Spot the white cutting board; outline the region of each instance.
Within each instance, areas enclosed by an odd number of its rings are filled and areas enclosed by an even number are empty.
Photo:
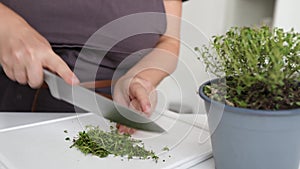
[[[192,166],[211,157],[211,147],[208,132],[198,124],[205,123],[206,117],[194,115],[191,119],[191,115],[183,121],[177,118],[171,112],[164,112],[166,114],[156,117],[155,121],[164,128],[168,132],[160,134],[138,131],[133,137],[143,140],[147,149],[152,149],[158,154],[160,158],[156,164],[153,160],[143,160],[133,159],[129,161],[125,158],[110,156],[102,159],[91,155],[86,156],[75,148],[70,149],[71,141],[65,141],[66,136],[72,138],[77,135],[78,131],[83,131],[83,126],[90,125],[97,125],[102,124],[100,127],[105,130],[109,130],[110,123],[102,118],[91,113],[41,122],[38,123],[0,130],[0,169],[82,169],[117,168],[139,169],[166,168],[187,168]],[[169,147],[171,151],[161,151],[165,146]],[[69,133],[64,133],[65,129]]]

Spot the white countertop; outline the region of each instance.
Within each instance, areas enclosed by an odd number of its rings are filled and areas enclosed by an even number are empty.
[[[58,121],[67,119],[70,117],[74,116],[74,113],[0,113],[0,133],[3,132],[17,130],[25,127],[29,128],[35,126],[37,126],[40,122],[40,124],[44,124],[53,121]],[[214,168],[214,164],[212,159],[207,160],[203,162],[202,163],[201,157],[200,159],[192,161],[187,162],[185,165],[181,165],[180,168],[187,168],[184,166],[188,166],[188,168],[197,169],[212,169]],[[180,116],[184,116],[179,118],[180,119],[184,122],[185,121],[191,121],[188,119],[192,119],[194,118],[192,114],[188,114],[190,115],[180,115]],[[196,122],[194,125],[199,127],[200,126],[204,128],[207,127],[203,124],[201,124]],[[1,166],[1,160],[0,162],[0,169],[6,169],[5,167]],[[174,118],[176,117],[180,117],[177,115],[170,115]],[[6,136],[4,135],[2,134],[2,136]]]

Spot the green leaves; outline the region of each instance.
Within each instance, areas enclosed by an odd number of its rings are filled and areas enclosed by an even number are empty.
[[[102,131],[99,127],[88,126],[86,131],[79,132],[78,138],[73,140],[73,145],[69,148],[75,147],[83,153],[86,154],[91,154],[102,158],[106,157],[111,154],[116,156],[120,156],[122,157],[127,156],[128,159],[132,159],[133,157],[137,157],[140,159],[145,159],[152,158],[157,162],[158,158],[153,151],[149,151],[145,149],[144,145],[141,140],[132,139],[131,136],[127,134],[119,134],[116,129],[109,132]]]
[[[169,151],[170,150],[169,147],[166,146],[161,150],[165,151]]]
[[[294,108],[300,100],[298,82],[300,82],[300,34],[292,30],[285,33],[283,29],[275,28],[270,28],[266,26],[256,28],[252,27],[233,27],[225,34],[221,36],[213,36],[212,40],[210,45],[194,49],[201,54],[202,60],[206,65],[206,69],[218,77],[226,77],[227,83],[227,89],[226,100],[235,105],[235,106],[259,109],[279,109]],[[217,98],[207,91],[207,95]],[[286,95],[293,95],[287,99]],[[269,97],[266,102],[265,97]],[[290,106],[291,101],[294,106]],[[214,91],[211,87],[210,91]],[[218,98],[218,101],[223,99]]]

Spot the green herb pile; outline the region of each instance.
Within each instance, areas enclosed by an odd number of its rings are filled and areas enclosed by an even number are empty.
[[[73,144],[70,148],[75,147],[83,153],[87,155],[87,154],[91,154],[102,158],[106,157],[111,154],[111,155],[125,157],[129,159],[136,157],[140,159],[148,159],[152,158],[157,162],[158,158],[153,151],[149,151],[145,149],[144,145],[141,140],[133,139],[130,135],[126,134],[119,134],[117,130],[112,128],[110,132],[103,131],[98,127],[92,126],[88,126],[86,131],[79,132],[78,137],[73,140]]]
[[[236,27],[232,28],[224,35],[218,36],[214,36],[210,46],[204,46],[200,49],[195,47],[196,51],[200,52],[203,61],[206,65],[208,71],[223,79],[224,83],[220,82],[206,87],[204,93],[215,100],[225,102],[232,106],[256,109],[270,110],[300,108],[300,34],[292,30],[285,33],[283,29],[275,28],[270,28],[266,26],[256,28],[252,27]]]

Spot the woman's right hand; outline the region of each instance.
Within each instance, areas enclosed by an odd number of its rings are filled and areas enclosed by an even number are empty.
[[[47,68],[56,73],[61,77],[69,84],[76,84],[80,82],[77,78],[67,65],[58,55],[54,53],[48,41],[43,37],[35,30],[22,18],[14,12],[1,3],[0,4],[0,64],[2,65],[3,69],[6,74],[11,80],[19,82],[21,84],[29,84],[32,88],[36,88],[40,86],[43,82],[43,68]]]

